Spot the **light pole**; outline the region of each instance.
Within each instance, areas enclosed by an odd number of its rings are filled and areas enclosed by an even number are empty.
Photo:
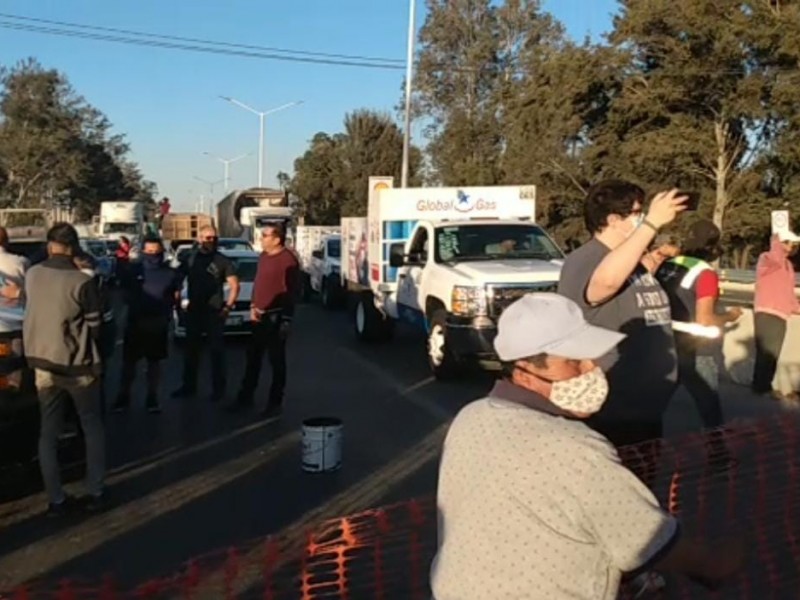
[[[214,188],[218,184],[223,182],[223,180],[209,181],[203,178],[197,176],[193,176],[193,180],[194,179],[205,184],[209,186],[209,214],[211,211],[211,206],[213,202]],[[200,202],[201,207],[198,212],[205,212],[205,202],[202,194]]]
[[[408,185],[409,165],[410,137],[412,84],[415,34],[415,8],[416,0],[410,0],[409,11],[409,20],[407,44],[407,57],[405,91],[405,105],[403,146],[401,179],[401,187],[405,189]]]
[[[249,153],[243,154],[231,159],[225,159],[204,150],[203,154],[210,157],[214,158],[220,162],[224,165],[224,176],[223,180],[224,184],[224,191],[227,192],[229,188],[229,165],[250,155]]]
[[[250,112],[259,116],[259,147],[258,170],[258,187],[263,187],[264,148],[264,118],[268,115],[303,103],[303,101],[295,101],[264,111],[259,111],[244,103],[230,97],[224,96],[219,96],[223,99]]]

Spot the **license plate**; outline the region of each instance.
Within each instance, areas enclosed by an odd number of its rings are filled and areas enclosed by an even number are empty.
[[[229,327],[234,327],[241,326],[243,322],[243,318],[240,316],[229,316],[226,320],[225,325]]]

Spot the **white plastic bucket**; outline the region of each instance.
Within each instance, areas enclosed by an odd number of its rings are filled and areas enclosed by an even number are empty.
[[[305,472],[317,473],[338,470],[341,466],[342,444],[342,433],[343,425],[341,420],[333,417],[317,417],[304,420],[302,426],[302,467]]]

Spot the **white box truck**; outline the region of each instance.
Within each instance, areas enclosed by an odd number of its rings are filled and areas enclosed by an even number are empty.
[[[497,364],[493,346],[498,318],[504,308],[526,293],[556,290],[564,255],[547,233],[535,223],[535,186],[509,186],[450,188],[393,188],[393,178],[372,176],[369,181],[368,217],[341,219],[345,267],[342,272],[342,283],[354,296],[354,326],[358,339],[372,341],[390,339],[395,321],[402,320],[426,331],[428,361],[433,374],[440,379],[453,377],[462,365],[475,364],[489,367]]]
[[[295,244],[294,249],[298,257],[304,276],[304,295],[307,299],[313,293],[319,294],[322,305],[329,309],[339,306],[344,298],[341,285],[341,228],[337,226],[298,226],[295,235]]]
[[[141,202],[102,202],[100,207],[99,236],[105,239],[119,240],[123,236],[128,238],[132,243],[139,242],[145,228],[144,208]]]

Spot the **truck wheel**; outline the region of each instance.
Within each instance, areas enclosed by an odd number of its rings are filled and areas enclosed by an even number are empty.
[[[393,321],[387,318],[375,307],[372,295],[369,293],[359,294],[356,303],[354,313],[354,323],[356,336],[358,340],[365,342],[371,342],[384,341],[390,339],[393,332]]]
[[[458,362],[450,349],[448,348],[446,320],[447,314],[445,309],[436,309],[430,320],[430,327],[427,339],[427,348],[428,362],[431,370],[436,379],[443,380],[451,379],[458,374]]]

